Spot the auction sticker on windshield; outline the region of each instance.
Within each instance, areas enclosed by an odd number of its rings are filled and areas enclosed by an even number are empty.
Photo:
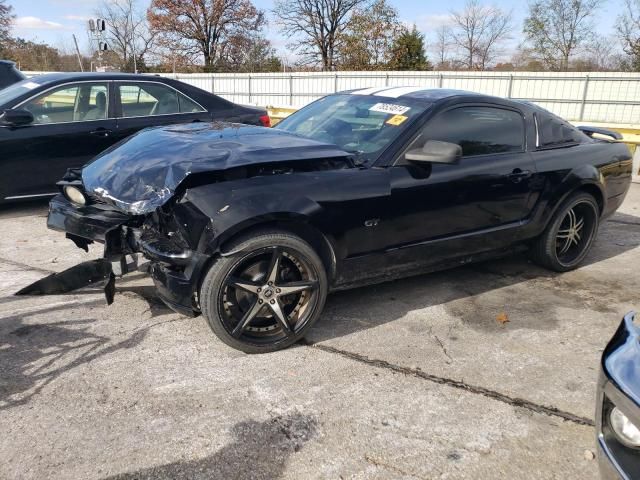
[[[385,113],[397,115],[401,115],[405,113],[411,109],[409,107],[402,105],[383,103],[378,103],[369,108],[370,111],[373,111]]]
[[[408,117],[401,115],[394,115],[394,116],[388,119],[385,123],[391,125],[397,126],[402,124],[403,122],[407,120]]]

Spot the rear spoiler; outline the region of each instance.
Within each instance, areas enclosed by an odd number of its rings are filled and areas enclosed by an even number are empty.
[[[623,136],[618,132],[602,128],[587,126],[578,126],[577,128],[588,136],[592,138],[594,134],[602,135],[605,136],[610,137],[614,140],[619,141],[623,139]]]

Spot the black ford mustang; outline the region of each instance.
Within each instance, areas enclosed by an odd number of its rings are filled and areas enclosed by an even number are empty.
[[[62,231],[81,248],[92,241],[105,242],[105,259],[89,262],[25,288],[21,293],[58,293],[102,279],[107,280],[107,301],[113,300],[114,278],[110,263],[120,261],[125,271],[128,256],[139,252],[146,258],[160,297],[174,310],[190,315],[202,313],[222,341],[245,352],[266,352],[286,347],[302,337],[320,316],[328,291],[449,267],[498,255],[519,248],[529,248],[537,263],[559,272],[576,268],[588,253],[601,221],[622,203],[631,181],[631,157],[626,145],[594,138],[595,134],[616,136],[608,131],[579,130],[545,110],[529,104],[465,92],[404,87],[353,91],[324,97],[287,118],[274,129],[219,123],[173,126],[145,130],[99,156],[81,170],[70,171],[59,185],[61,192],[50,204],[48,227]]]
[[[193,86],[171,79],[157,76],[111,73],[54,73],[26,79],[0,90],[0,203],[28,198],[52,196],[57,192],[55,184],[69,168],[82,166],[106,148],[146,127],[183,123],[221,120],[268,126],[269,118],[264,109],[237,105]]]

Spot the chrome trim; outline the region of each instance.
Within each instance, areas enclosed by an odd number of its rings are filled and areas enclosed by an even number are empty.
[[[141,83],[150,83],[159,85],[167,87],[173,90],[182,95],[197,105],[202,109],[200,112],[181,112],[165,114],[153,115],[146,115],[123,117],[125,116],[115,117],[118,119],[141,118],[158,117],[170,115],[180,115],[198,113],[208,112],[208,109],[204,108],[201,104],[190,97],[183,92],[170,85],[166,83],[156,81],[142,80],[133,80],[129,81],[123,80],[113,80],[115,87],[118,88],[118,83],[130,84]],[[122,101],[120,98],[121,114],[122,112]]]
[[[540,148],[540,141],[539,132],[538,119],[536,114],[534,113],[533,115],[534,119],[534,123],[536,135],[536,149]]]
[[[30,124],[27,126],[38,126],[55,125],[75,123],[79,123],[112,120],[109,116],[109,85],[113,80],[82,80],[80,81],[71,81],[55,85],[36,94],[28,98],[22,102],[11,108],[14,109],[18,108],[32,100],[54,89],[68,85],[73,85],[83,83],[107,83],[107,102],[105,115],[107,118],[90,120],[76,120],[68,122],[60,122],[44,123]]]
[[[5,197],[5,200],[10,200],[21,199],[32,198],[50,196],[54,196],[58,194],[58,192],[53,192],[55,193],[34,194],[28,195],[22,195]]]

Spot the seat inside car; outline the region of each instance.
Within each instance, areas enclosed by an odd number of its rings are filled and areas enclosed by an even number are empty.
[[[98,92],[96,95],[96,107],[88,112],[84,117],[84,120],[91,120],[102,119],[106,118],[106,108],[107,98],[105,92]]]

